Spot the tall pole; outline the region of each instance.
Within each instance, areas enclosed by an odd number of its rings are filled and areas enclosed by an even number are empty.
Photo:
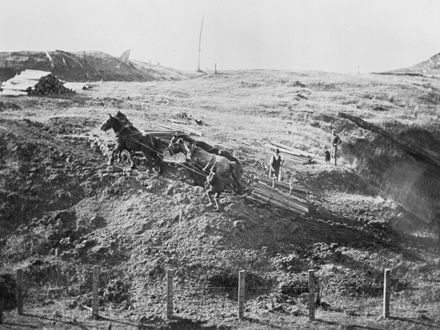
[[[201,47],[202,31],[203,30],[204,16],[202,16],[201,26],[200,31],[199,37],[198,52],[198,63],[197,72],[201,72],[200,65],[200,61]]]

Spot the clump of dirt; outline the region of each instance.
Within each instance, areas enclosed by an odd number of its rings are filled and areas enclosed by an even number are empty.
[[[8,102],[0,101],[0,113],[1,111],[10,110],[21,110],[21,107],[18,105],[12,102]]]

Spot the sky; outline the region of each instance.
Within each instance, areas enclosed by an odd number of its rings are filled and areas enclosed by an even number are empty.
[[[125,49],[131,49],[131,58],[186,70],[197,69],[198,41],[202,17],[204,17],[201,52],[201,69],[213,69],[216,62],[219,69],[245,69],[320,70],[332,72],[371,72],[390,70],[410,66],[427,59],[440,52],[440,1],[436,0],[74,0],[0,0],[0,51],[35,50],[52,50],[59,49],[67,51],[99,50],[118,57]]]

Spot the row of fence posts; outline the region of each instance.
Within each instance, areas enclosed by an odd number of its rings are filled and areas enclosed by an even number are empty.
[[[93,271],[92,298],[92,317],[99,318],[99,286],[100,270],[99,266],[94,266]],[[240,270],[238,278],[238,319],[244,319],[245,295],[245,285],[246,271],[244,270]],[[389,318],[390,314],[390,269],[385,269],[384,272],[383,295],[383,307],[382,316],[385,318]],[[167,284],[166,315],[169,320],[173,318],[174,303],[173,296],[173,278],[174,274],[173,270],[168,270],[166,276]],[[309,304],[308,316],[310,321],[315,320],[315,277],[314,270],[308,270],[308,277]],[[17,269],[16,274],[16,285],[17,311],[19,315],[23,315],[23,273],[22,269]]]

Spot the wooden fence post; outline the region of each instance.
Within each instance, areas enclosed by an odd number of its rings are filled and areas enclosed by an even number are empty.
[[[93,276],[92,297],[92,317],[97,318],[99,318],[99,297],[98,295],[99,285],[100,269],[98,265],[95,265],[93,269]]]
[[[23,273],[22,269],[17,269],[16,272],[16,285],[17,311],[19,315],[22,315],[23,313]]]
[[[308,279],[309,299],[309,320],[312,321],[315,319],[315,285],[314,270],[309,270],[308,273]]]
[[[171,319],[173,316],[173,271],[171,270],[167,270],[167,299],[166,314],[168,319]]]
[[[387,319],[390,315],[390,269],[385,269],[384,272],[383,294],[383,317]]]
[[[244,316],[245,294],[245,278],[246,272],[245,270],[241,270],[240,272],[239,270],[238,290],[238,316],[241,320]]]

